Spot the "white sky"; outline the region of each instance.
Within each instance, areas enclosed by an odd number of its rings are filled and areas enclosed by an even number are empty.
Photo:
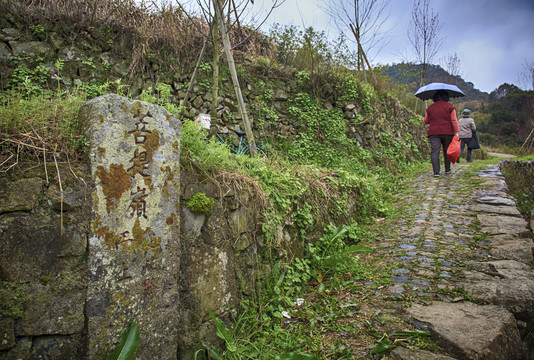
[[[430,8],[437,12],[442,26],[439,34],[444,40],[442,48],[432,63],[444,66],[440,59],[456,53],[460,62],[460,74],[465,80],[473,83],[481,91],[490,92],[503,83],[511,83],[520,86],[519,76],[526,73],[524,64],[534,64],[534,0],[432,0]],[[413,0],[391,0],[388,12],[389,18],[385,29],[387,45],[378,53],[371,51],[369,56],[374,64],[389,64],[416,60],[407,36],[411,16]],[[327,4],[329,0],[286,0],[271,16],[262,29],[267,33],[272,23],[279,23],[283,25],[296,25],[302,28],[311,26],[318,30],[323,30],[333,39],[339,31],[335,25],[317,4]],[[255,6],[261,6],[262,0],[255,0]],[[273,0],[263,0],[263,6]]]

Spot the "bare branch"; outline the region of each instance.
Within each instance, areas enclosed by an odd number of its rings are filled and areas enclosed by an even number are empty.
[[[443,66],[446,71],[450,74],[449,82],[454,83],[456,82],[457,77],[459,77],[461,72],[460,69],[460,60],[458,56],[456,52],[452,54],[449,54],[441,60],[444,66]]]
[[[375,46],[383,41],[384,35],[381,31],[381,29],[388,17],[384,14],[391,0],[330,0],[321,8],[331,17],[338,28],[343,33],[347,32],[353,35],[353,41],[356,45],[357,61],[357,68],[364,71],[364,78],[366,78],[365,69],[366,64],[372,74],[372,69],[367,57],[367,53]]]
[[[534,62],[530,62],[530,64],[526,59],[523,65],[524,71],[518,75],[518,81],[519,87],[520,87],[524,90],[534,90]]]
[[[414,0],[412,11],[411,23],[408,32],[408,38],[413,47],[413,49],[418,61],[422,64],[423,68],[421,74],[421,85],[423,84],[426,67],[427,64],[431,62],[443,44],[443,40],[439,36],[441,25],[439,18],[439,14],[430,9],[430,0]]]

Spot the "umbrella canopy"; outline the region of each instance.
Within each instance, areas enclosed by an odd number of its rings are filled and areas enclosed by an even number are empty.
[[[422,100],[427,100],[432,99],[435,93],[440,90],[443,90],[447,92],[451,98],[456,97],[462,97],[466,95],[456,86],[451,84],[441,83],[432,83],[422,87],[417,90],[417,91],[414,95]]]

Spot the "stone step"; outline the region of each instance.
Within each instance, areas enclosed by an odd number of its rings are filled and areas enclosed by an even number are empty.
[[[497,360],[505,359],[510,360],[523,359],[524,351],[516,321],[512,313],[502,307],[491,305],[480,305],[468,302],[455,303],[433,302],[428,306],[417,304],[411,306],[406,313],[410,320],[417,329],[429,331],[442,347],[446,351],[459,359],[474,359]]]

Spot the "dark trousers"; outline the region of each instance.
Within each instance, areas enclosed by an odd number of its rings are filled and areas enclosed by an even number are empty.
[[[440,174],[440,160],[439,158],[441,149],[442,149],[444,158],[445,172],[449,172],[451,169],[451,163],[446,153],[449,146],[453,139],[453,135],[432,135],[428,137],[431,147],[431,161],[434,174]]]
[[[460,139],[461,141],[461,150],[459,156],[461,157],[462,154],[464,149],[464,146],[467,146],[467,155],[466,159],[467,161],[471,161],[472,149],[470,149],[467,145],[467,143],[472,139],[470,138],[463,138],[465,139]]]

